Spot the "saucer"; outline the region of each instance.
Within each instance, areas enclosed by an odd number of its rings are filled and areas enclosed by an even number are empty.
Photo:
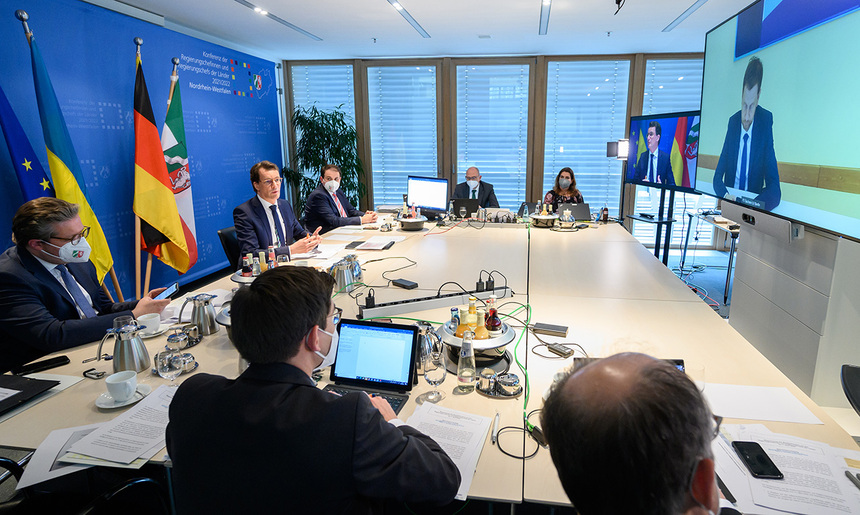
[[[102,394],[96,399],[95,404],[98,408],[109,409],[123,407],[140,401],[152,391],[152,387],[147,384],[139,384],[133,396],[128,400],[121,402],[115,401],[107,392]]]
[[[149,334],[145,334],[141,332],[137,334],[143,339],[148,339],[156,337],[161,335],[165,333],[169,329],[172,324],[169,323],[165,324],[161,324],[159,328],[156,332]]]

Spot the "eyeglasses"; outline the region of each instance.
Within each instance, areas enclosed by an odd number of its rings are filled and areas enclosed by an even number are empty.
[[[284,179],[280,178],[274,178],[276,179],[271,179],[260,181],[261,182],[267,186],[271,186],[275,184],[280,185]]]
[[[90,230],[90,226],[85,226],[83,230],[79,233],[69,238],[53,236],[53,235],[48,239],[56,239],[70,242],[74,245],[76,245],[80,242],[82,238],[86,238],[89,234]]]
[[[340,307],[335,307],[333,312],[331,316],[333,324],[336,326],[338,325],[342,316],[343,311]]]
[[[469,177],[471,176],[466,176],[466,179],[469,180],[475,180],[475,181],[479,180],[479,177],[477,176]]]
[[[714,427],[712,435],[712,439],[715,439],[719,434],[720,427],[722,422],[723,418],[722,416],[713,415],[714,425]]]

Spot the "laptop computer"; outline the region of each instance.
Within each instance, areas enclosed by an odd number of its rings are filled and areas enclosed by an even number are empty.
[[[523,217],[526,213],[530,214],[534,212],[538,204],[537,202],[523,202],[520,207],[517,213],[517,217]]]
[[[466,208],[465,214],[466,212],[465,218],[471,217],[473,213],[477,213],[477,212],[480,207],[479,200],[477,199],[453,199],[453,213],[454,217],[460,218],[464,218],[461,214],[461,206]]]
[[[570,204],[572,203],[563,203],[559,204],[557,213],[560,215],[564,213],[565,210],[570,210],[572,215],[576,221],[592,221],[589,205],[586,203]]]
[[[333,384],[328,385],[323,389],[342,395],[354,392],[363,392],[384,397],[390,403],[395,413],[399,412],[405,404],[412,389],[415,373],[418,336],[418,327],[413,325],[400,325],[361,320],[341,319],[338,326],[339,340],[334,363],[330,371],[330,380]]]

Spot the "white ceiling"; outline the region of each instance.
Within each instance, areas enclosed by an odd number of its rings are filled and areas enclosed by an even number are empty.
[[[386,0],[248,0],[275,15],[320,37],[323,41],[315,41],[232,0],[127,0],[126,4],[163,16],[166,27],[190,29],[219,38],[234,47],[267,59],[278,60],[460,56],[557,55],[693,52],[703,52],[705,33],[746,6],[751,0],[710,0],[669,33],[663,33],[663,29],[696,1],[692,0],[628,0],[616,16],[615,0],[553,0],[547,36],[538,35],[541,0],[401,0],[402,4],[430,35],[429,39],[422,38]]]

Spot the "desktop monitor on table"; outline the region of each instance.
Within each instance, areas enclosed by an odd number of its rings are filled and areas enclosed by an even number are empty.
[[[429,219],[433,219],[438,215],[446,212],[448,207],[448,180],[444,178],[413,176],[408,176],[407,181],[407,206],[420,208],[423,214]]]

